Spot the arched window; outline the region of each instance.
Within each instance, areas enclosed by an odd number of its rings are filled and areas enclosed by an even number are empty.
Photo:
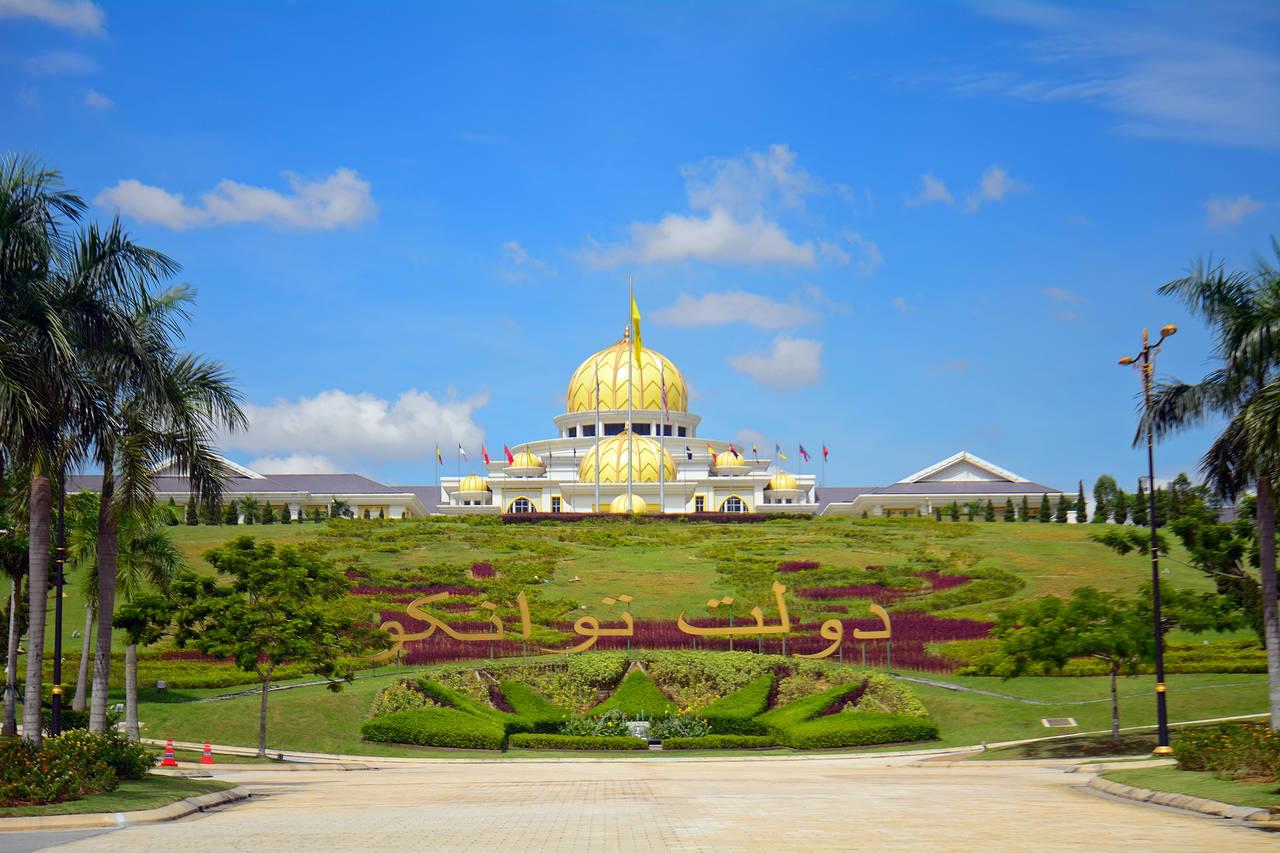
[[[746,505],[740,497],[736,496],[731,496],[722,503],[721,512],[730,512],[739,513],[746,512]]]
[[[534,508],[530,500],[525,497],[519,497],[510,504],[508,512],[513,513],[530,513],[534,512]]]

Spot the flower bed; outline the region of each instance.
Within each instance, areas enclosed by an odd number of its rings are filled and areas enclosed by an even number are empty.
[[[76,728],[56,738],[47,738],[39,749],[22,739],[0,739],[0,807],[55,803],[113,790],[121,779],[141,779],[154,760],[145,748],[113,733],[96,734]]]
[[[640,738],[629,736],[589,736],[521,733],[512,735],[510,739],[510,747],[521,749],[570,750],[644,750],[648,748],[648,742]]]
[[[1273,732],[1263,723],[1242,723],[1184,730],[1173,742],[1174,752],[1180,769],[1192,771],[1211,771],[1223,778],[1256,781],[1274,781],[1280,778],[1280,733]]]

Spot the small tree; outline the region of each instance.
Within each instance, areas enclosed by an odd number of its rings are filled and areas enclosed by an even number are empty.
[[[959,517],[959,504],[954,500],[949,507],[949,516],[952,521],[958,521]]]
[[[194,495],[189,495],[188,501],[185,508],[185,522],[187,526],[198,526],[199,522],[197,502],[196,501]],[[173,504],[172,496],[169,503]]]
[[[228,525],[234,525],[238,523],[238,512],[237,510],[238,502],[233,501],[223,506],[222,517],[222,523]]]
[[[340,570],[313,551],[267,543],[257,544],[247,535],[206,553],[205,558],[230,584],[219,584],[217,579],[186,573],[174,585],[176,640],[179,647],[191,646],[216,658],[233,658],[240,669],[255,675],[261,684],[257,756],[266,757],[267,720],[269,689],[274,671],[284,663],[298,664],[327,679],[331,690],[337,690],[354,676],[346,659],[388,647],[390,638],[380,630],[361,627],[357,616],[337,614],[334,603],[346,595],[350,584]]]
[[[1011,498],[1007,498],[1004,510],[1003,520],[1006,522],[1012,522],[1016,521],[1016,511]]]
[[[1076,512],[1076,523],[1087,523],[1087,506],[1083,484],[1083,480],[1079,480],[1078,491],[1075,508]]]
[[[1050,522],[1052,515],[1052,508],[1049,500],[1048,493],[1042,495],[1042,500],[1039,509],[1037,520],[1041,523],[1046,523]]]
[[[1055,523],[1066,523],[1068,519],[1068,513],[1072,505],[1071,500],[1067,495],[1063,494],[1058,497],[1054,519]]]
[[[347,502],[334,498],[331,503],[329,509],[329,518],[354,518],[355,513]]]
[[[1113,520],[1118,525],[1122,525],[1126,523],[1128,519],[1129,508],[1132,498],[1122,490],[1117,490],[1112,507]]]
[[[1095,500],[1094,521],[1098,523],[1104,523],[1117,508],[1117,498],[1120,494],[1115,478],[1108,474],[1099,475],[1095,483],[1093,491]]]
[[[267,501],[261,511],[261,523],[267,525],[274,524],[276,520],[275,514],[270,501]]]
[[[313,523],[320,523],[324,521],[326,517],[325,510],[319,507],[314,507],[311,514]]]
[[[1132,508],[1132,513],[1133,523],[1137,526],[1147,526],[1149,523],[1148,507],[1149,502],[1145,491],[1142,482],[1139,480],[1137,492],[1134,498]]]
[[[259,506],[257,500],[250,496],[245,496],[239,500],[240,513],[243,518],[243,523],[247,525],[256,523],[259,511]]]
[[[385,518],[385,510],[381,508],[380,508],[378,516],[379,521],[380,520],[384,520]]]
[[[1021,502],[1020,522],[1028,522],[1030,519],[1030,510],[1028,497],[1024,495]]]
[[[205,525],[218,525],[221,523],[222,511],[222,506],[220,501],[213,501],[207,500],[202,503],[200,508],[201,516],[200,522]]]
[[[366,507],[363,511],[363,520],[370,520],[371,518],[370,510]]]
[[[280,522],[283,524],[292,524],[292,513],[288,503],[282,506],[280,513]]]
[[[936,521],[941,521],[942,515],[942,509],[939,507],[934,507],[933,512],[934,517]]]
[[[993,522],[995,519],[995,510],[994,505],[991,499],[988,499],[984,509],[984,520],[988,522]]]

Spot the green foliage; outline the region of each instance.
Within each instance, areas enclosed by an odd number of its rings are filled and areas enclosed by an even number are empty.
[[[1084,491],[1083,480],[1078,480],[1078,493],[1075,508],[1077,513],[1076,518],[1076,523],[1086,523],[1088,519],[1087,516],[1087,504]]]
[[[399,679],[378,692],[375,697],[368,716],[374,718],[401,711],[426,707],[433,704],[432,700],[409,679]]]
[[[598,737],[560,734],[543,734],[522,733],[511,735],[510,746],[516,749],[560,750],[601,750],[608,751],[631,750],[648,750],[648,745],[645,740],[630,736],[602,736]]]
[[[948,510],[949,516],[952,521],[958,521],[960,512],[958,503],[953,500]]]
[[[111,731],[94,735],[96,739],[95,748],[98,756],[110,766],[119,780],[134,780],[143,778],[156,762],[156,758],[147,746],[139,742],[135,742],[116,732]]]
[[[287,503],[281,507],[279,519],[282,524],[293,524],[292,513]]]
[[[275,524],[276,516],[271,504],[268,500],[261,509],[260,518],[260,522],[265,525]]]
[[[766,657],[750,652],[739,652],[711,654],[679,651],[646,652],[641,655],[646,670],[681,709],[699,709],[742,687],[769,672],[774,664]]]
[[[1021,502],[1021,511],[1019,516],[1019,520],[1025,522],[1030,521],[1030,511],[1028,497],[1024,495]]]
[[[222,512],[222,523],[226,525],[234,525],[238,523],[237,502],[231,502],[224,506]]]
[[[1151,541],[1149,528],[1112,526],[1102,531],[1090,533],[1089,538],[1093,541],[1106,546],[1122,556],[1135,550],[1142,555],[1149,554]],[[1164,536],[1158,533],[1156,537],[1157,546],[1161,552],[1168,552],[1168,543]]]
[[[769,699],[775,683],[775,676],[771,673],[766,673],[734,692],[701,709],[699,714],[709,725],[712,732],[723,734],[759,735],[765,732],[763,725],[753,719],[767,710]]]
[[[120,780],[113,762],[130,778],[139,778],[152,759],[141,746],[129,744],[117,735],[100,735],[76,728],[56,738],[46,739],[40,748],[25,740],[10,738],[0,739],[0,806],[36,805],[66,801],[114,789]],[[145,759],[138,756],[139,750],[146,755]]]
[[[792,727],[779,740],[786,745],[796,749],[827,749],[844,747],[911,742],[936,739],[939,733],[935,724],[923,719],[868,712],[855,714],[837,713],[820,718]]]
[[[1280,732],[1273,732],[1265,724],[1249,723],[1236,723],[1219,726],[1189,729],[1181,732],[1173,742],[1174,754],[1178,762],[1179,769],[1191,771],[1210,771],[1222,778],[1262,781],[1276,781],[1280,776]]]
[[[616,709],[628,715],[641,715],[646,718],[653,719],[674,713],[677,709],[675,704],[664,694],[647,674],[638,669],[628,674],[614,693],[609,699],[592,709],[592,715],[598,715]]]
[[[1016,511],[1011,498],[1007,498],[1004,510],[1003,521],[1008,522],[1012,522],[1016,520]]]
[[[551,733],[559,731],[559,725],[566,715],[565,710],[552,704],[528,687],[516,681],[504,680],[498,685],[503,697],[514,713],[526,725],[528,730],[535,732]]]
[[[1143,485],[1140,479],[1137,492],[1132,502],[1132,518],[1135,526],[1144,527],[1149,524],[1149,501]]]
[[[1072,506],[1071,500],[1066,495],[1062,495],[1057,499],[1054,521],[1058,523],[1066,523],[1068,519],[1068,513]]]
[[[507,736],[501,724],[452,708],[426,707],[395,712],[365,721],[361,728],[363,738],[368,741],[404,743],[446,748],[500,750]]]
[[[774,746],[776,742],[773,737],[766,735],[712,734],[698,737],[674,737],[663,739],[662,744],[664,750],[701,750],[705,749],[722,750],[760,749]]]
[[[1037,521],[1041,523],[1047,523],[1051,521],[1052,515],[1052,510],[1048,495],[1044,494],[1041,501]]]
[[[995,519],[995,510],[994,505],[991,499],[988,499],[984,508],[984,520],[988,522],[993,522]]]
[[[189,495],[185,510],[185,524],[189,526],[197,526],[199,522],[197,503],[194,495]],[[176,503],[171,496],[169,503],[172,515],[172,521],[165,521],[170,526],[175,526],[177,522],[176,516],[177,512]]]
[[[564,719],[558,728],[559,734],[584,737],[615,737],[630,736],[630,731],[627,725],[627,715],[616,708],[598,716],[573,717]]]
[[[1109,516],[1119,508],[1119,499],[1120,493],[1115,478],[1108,474],[1103,474],[1098,477],[1094,484],[1093,491],[1095,502],[1095,522],[1105,522]],[[1117,523],[1122,523],[1122,519],[1117,519]]]
[[[652,721],[650,732],[650,738],[664,741],[673,737],[688,738],[702,737],[712,733],[712,729],[707,720],[691,715],[673,715]]]
[[[993,601],[1011,596],[1026,586],[1026,580],[1009,572],[992,567],[977,567],[964,570],[971,578],[969,583],[917,600],[902,602],[894,609],[901,611],[935,612],[968,605]]]
[[[199,508],[200,514],[200,523],[206,525],[217,525],[222,523],[223,515],[223,510],[221,501],[204,501]]]

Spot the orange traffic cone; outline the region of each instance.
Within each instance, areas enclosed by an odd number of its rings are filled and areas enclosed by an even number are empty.
[[[211,765],[215,763],[212,755],[210,741],[206,740],[204,744],[202,756],[199,762],[203,765]]]
[[[163,767],[177,767],[178,765],[174,755],[172,739],[168,739],[160,766]]]

